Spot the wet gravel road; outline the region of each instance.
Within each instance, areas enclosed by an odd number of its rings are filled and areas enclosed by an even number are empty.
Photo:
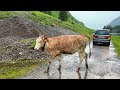
[[[81,76],[81,79],[120,79],[120,61],[117,57],[116,52],[115,54],[115,49],[112,43],[111,43],[109,47],[107,46],[99,45],[95,45],[93,46],[91,42],[91,46],[92,54],[90,59],[88,59],[88,69],[86,69],[85,65],[85,61],[82,63],[79,75]],[[62,66],[61,70],[62,70],[61,78],[64,79],[79,79],[78,74],[76,71],[76,70],[79,65],[79,58],[78,53],[76,53],[72,55],[61,55],[63,56],[62,61]],[[35,70],[29,74],[22,77],[21,79],[52,79],[58,79],[59,74],[58,71],[59,62],[56,60],[51,64],[50,69],[50,76],[49,76],[43,72],[46,70],[47,66],[48,65],[43,65],[36,70]],[[88,53],[89,51],[88,45],[86,48],[86,52]]]

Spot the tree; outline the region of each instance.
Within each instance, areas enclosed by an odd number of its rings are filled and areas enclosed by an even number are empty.
[[[106,26],[104,26],[103,29],[106,29]]]
[[[112,27],[113,26],[104,26],[103,29],[110,29],[111,31]]]
[[[103,29],[109,29],[110,33],[114,32],[113,31],[113,27],[111,26],[104,26]]]
[[[59,19],[61,19],[63,21],[67,21],[68,19],[68,12],[66,11],[60,11],[59,15]]]
[[[41,11],[39,12],[47,13],[47,11]]]
[[[110,29],[110,33],[120,33],[120,25],[116,25],[116,26],[111,27],[113,26],[104,26],[103,29]]]
[[[53,13],[50,11],[48,11],[47,14],[51,15]]]

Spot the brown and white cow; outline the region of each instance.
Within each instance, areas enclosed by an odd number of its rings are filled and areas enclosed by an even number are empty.
[[[80,65],[82,65],[81,64],[84,58],[85,60],[86,68],[88,68],[88,63],[87,61],[88,55],[85,51],[85,49],[87,45],[88,41],[89,43],[89,47],[90,53],[88,54],[91,54],[90,45],[90,38],[86,35],[63,35],[55,37],[45,37],[42,33],[36,40],[36,44],[34,48],[35,49],[37,50],[41,48],[44,48],[44,51],[52,58],[49,61],[47,70],[46,71],[48,74],[49,72],[49,68],[51,63],[54,59],[57,56],[63,54],[72,54],[76,52],[80,53],[79,54],[80,61]],[[58,69],[60,74],[61,71],[61,61],[59,58],[59,67]],[[79,66],[77,70],[78,73],[80,69],[80,68],[81,67]],[[58,78],[61,78],[61,76],[59,75],[60,77]]]

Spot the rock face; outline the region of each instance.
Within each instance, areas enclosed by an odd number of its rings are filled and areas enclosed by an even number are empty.
[[[32,49],[31,47],[31,43],[27,42],[28,43],[22,42],[21,41],[21,40],[26,39],[35,40],[37,36],[38,37],[40,33],[44,33],[46,36],[50,37],[62,35],[69,34],[77,34],[79,33],[75,33],[75,32],[64,29],[57,26],[49,26],[41,24],[36,23],[28,19],[24,16],[16,16],[8,18],[1,20],[0,21],[0,61],[16,60],[25,59],[29,59],[27,60],[33,59],[31,60],[47,59],[47,55],[42,51],[41,50],[37,51]]]
[[[16,17],[11,17],[0,21],[0,38],[2,37],[6,37],[11,36],[18,37],[29,38],[38,37],[38,36],[42,31],[45,35],[50,36],[55,36],[65,34],[77,34],[77,33],[63,29],[56,26],[55,27],[51,26],[44,25],[40,24],[39,26],[39,24],[27,19],[27,18],[20,16],[14,16]]]
[[[8,18],[0,21],[0,37],[12,36],[21,37],[27,38],[30,37],[34,37],[38,36],[39,31],[38,30],[36,27],[37,25],[35,23],[28,20],[24,17],[16,16],[14,17]]]

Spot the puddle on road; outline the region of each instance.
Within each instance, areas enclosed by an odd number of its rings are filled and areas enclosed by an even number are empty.
[[[92,55],[90,59],[88,59],[88,65],[89,69],[87,70],[87,74],[86,72],[85,61],[82,62],[84,63],[82,63],[80,71],[81,79],[87,78],[88,79],[120,79],[120,61],[117,57],[115,52],[113,51],[115,50],[113,45],[111,43],[109,47],[107,46],[93,46],[92,43],[90,47],[92,47],[91,52],[92,50]],[[76,71],[79,65],[79,57],[78,53],[76,53],[72,55],[63,55],[62,62],[62,71],[61,78],[64,79],[79,79],[79,77]],[[60,62],[56,61],[51,64],[50,75],[52,79],[57,79],[59,76],[58,69],[57,69],[59,65],[59,63]],[[89,52],[89,47],[87,46],[85,50],[88,54]]]
[[[117,79],[119,78],[120,80],[120,61],[117,57],[117,54],[116,56],[114,45],[113,47],[112,42],[109,47],[107,46],[93,46],[92,52],[92,56],[90,60],[89,61],[89,66],[93,66],[91,67],[89,67],[89,73],[88,78],[90,79],[94,78],[90,76],[93,75],[98,77],[96,78],[103,79]]]

